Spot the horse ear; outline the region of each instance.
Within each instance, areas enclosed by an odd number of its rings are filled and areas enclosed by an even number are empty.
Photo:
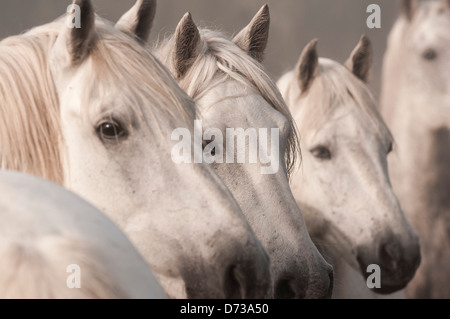
[[[186,13],[181,20],[178,25],[175,32],[175,47],[173,59],[173,63],[177,78],[182,78],[192,66],[195,60],[199,54],[202,42],[198,28],[194,22],[190,13]]]
[[[417,6],[417,0],[401,0],[401,11],[404,16],[410,21],[413,19]]]
[[[348,69],[356,76],[360,79],[365,82],[367,81],[372,67],[373,57],[373,48],[370,40],[367,36],[363,35],[355,48],[352,52],[349,58],[345,64]]]
[[[297,72],[297,77],[299,81],[300,87],[302,94],[306,92],[311,86],[318,73],[319,59],[317,51],[317,47],[318,39],[313,39],[315,40],[310,41],[303,50],[300,57],[296,68]]]
[[[144,43],[147,42],[149,36],[152,28],[156,12],[157,0],[138,0],[132,8],[122,16],[116,24],[115,27],[119,30],[130,35],[136,37],[140,41]]]
[[[54,60],[66,67],[72,65],[76,65],[84,61],[89,55],[93,45],[94,45],[95,33],[95,14],[94,9],[90,0],[74,0],[71,6],[68,7],[67,11],[69,15],[79,15],[79,25],[75,25],[69,26],[65,23],[53,49],[53,54]]]
[[[269,8],[267,4],[262,7],[247,26],[243,29],[234,37],[233,42],[250,55],[258,61],[262,62],[264,58],[264,54],[268,41],[270,22],[270,17]]]

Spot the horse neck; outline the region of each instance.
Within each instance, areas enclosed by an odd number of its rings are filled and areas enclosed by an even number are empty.
[[[397,146],[395,152],[389,156],[390,173],[394,188],[406,212],[410,214],[414,211],[420,215],[423,209],[430,210],[430,203],[437,207],[446,207],[450,212],[450,201],[448,191],[450,184],[450,167],[444,164],[450,162],[450,134],[448,129],[433,127],[433,122],[443,121],[440,115],[432,114],[433,105],[425,105],[431,103],[429,98],[413,94],[414,90],[408,83],[403,70],[407,68],[397,47],[397,42],[393,41],[398,39],[401,33],[402,25],[400,20],[393,29],[394,35],[388,44],[393,47],[388,50],[384,57],[381,108],[382,113],[388,126],[391,130]]]
[[[397,146],[397,154],[390,155],[391,175],[394,189],[400,201],[406,216],[418,233],[420,240],[422,259],[421,265],[415,276],[414,280],[408,285],[407,292],[408,297],[421,298],[446,298],[450,297],[447,285],[438,283],[449,283],[450,277],[448,270],[450,263],[450,190],[450,131],[446,128],[439,128],[433,129],[421,124],[421,118],[428,115],[402,112],[397,115],[410,116],[410,121],[398,116],[392,127]]]
[[[448,287],[445,283],[450,282],[450,274],[448,270],[450,263],[450,169],[450,130],[443,128],[428,130],[424,128],[418,129],[410,125],[409,133],[405,134],[404,140],[398,140],[399,147],[405,148],[401,151],[403,162],[398,161],[397,168],[403,171],[397,184],[399,190],[398,195],[407,217],[419,234],[420,240],[422,259],[421,265],[413,280],[407,288],[407,297],[418,298],[450,298]]]
[[[448,287],[438,283],[447,283],[450,279],[448,268],[450,264],[450,165],[450,130],[444,126],[432,125],[433,122],[442,124],[445,114],[433,114],[432,99],[419,97],[413,94],[414,90],[409,88],[407,84],[402,84],[401,69],[401,61],[397,60],[392,56],[388,56],[385,60],[383,86],[382,112],[392,132],[397,145],[396,151],[389,158],[391,180],[396,194],[400,201],[406,216],[419,234],[421,247],[422,263],[412,282],[408,285],[407,292],[408,297],[428,298],[433,297],[450,297]]]
[[[415,114],[406,111],[393,113],[397,120],[391,119],[390,123],[397,146],[395,153],[390,156],[391,172],[394,187],[406,212],[413,215],[418,214],[417,218],[424,215],[423,209],[428,211],[427,216],[442,214],[442,210],[450,211],[450,165],[450,130],[446,128],[431,128],[425,125],[421,125],[420,117],[426,117],[426,114]]]
[[[438,211],[444,209],[450,213],[450,196],[449,192],[450,180],[450,133],[449,128],[439,127],[437,123],[445,123],[447,114],[437,113],[433,110],[433,99],[429,96],[421,96],[420,93],[414,94],[416,88],[412,87],[404,71],[411,67],[407,54],[404,51],[401,44],[409,23],[400,18],[395,24],[389,37],[388,48],[384,58],[383,70],[382,105],[382,112],[388,126],[392,132],[398,149],[390,157],[391,175],[395,190],[406,212],[414,212],[422,216],[424,209]]]

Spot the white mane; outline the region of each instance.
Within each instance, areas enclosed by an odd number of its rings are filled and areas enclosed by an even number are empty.
[[[60,32],[62,26],[61,22],[56,21],[33,29],[25,34],[8,38],[0,42],[0,66],[2,70],[0,77],[1,106],[0,113],[0,139],[1,151],[0,168],[18,170],[46,178],[59,183],[63,183],[63,152],[58,99],[49,68],[48,56]],[[163,66],[138,43],[97,17],[97,40],[88,62],[92,68],[91,76],[83,83],[85,87],[84,104],[88,110],[90,96],[106,87],[116,88],[116,92],[129,91],[133,111],[142,119],[142,106],[150,104],[155,107],[144,111],[155,116],[155,127],[148,127],[152,133],[157,131],[159,122],[154,108],[167,114],[169,119],[178,126],[191,127],[195,116],[195,107],[191,100],[175,83]],[[144,70],[148,69],[148,65],[152,65],[154,72],[151,77]],[[114,62],[121,61],[121,65]]]

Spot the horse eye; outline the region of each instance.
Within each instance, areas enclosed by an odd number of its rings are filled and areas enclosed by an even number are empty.
[[[437,52],[433,49],[427,49],[423,54],[423,58],[426,60],[431,61],[435,60],[437,57]]]
[[[114,122],[107,122],[100,124],[101,125],[97,128],[97,132],[100,137],[105,140],[116,140],[125,136],[125,130],[118,124]]]
[[[331,152],[328,147],[323,146],[319,146],[311,150],[311,154],[315,157],[323,160],[327,160],[331,159]]]

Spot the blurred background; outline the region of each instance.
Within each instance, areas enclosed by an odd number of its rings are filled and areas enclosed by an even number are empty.
[[[398,2],[391,0],[197,0],[159,0],[157,13],[151,40],[172,32],[185,12],[190,11],[198,25],[216,28],[231,35],[240,31],[251,19],[263,4],[269,3],[271,15],[271,28],[268,48],[264,64],[271,75],[277,79],[285,72],[294,67],[304,46],[313,38],[319,38],[319,52],[321,56],[333,59],[342,63],[346,60],[363,33],[370,37],[375,48],[374,67],[370,83],[378,96],[379,90],[382,61],[388,33],[397,16]],[[49,22],[64,13],[71,0],[0,0],[1,5],[0,16],[0,39],[20,33],[32,27]],[[99,15],[114,22],[135,3],[135,0],[93,0]],[[371,3],[381,6],[381,29],[368,29],[366,21],[369,14],[365,11]]]

